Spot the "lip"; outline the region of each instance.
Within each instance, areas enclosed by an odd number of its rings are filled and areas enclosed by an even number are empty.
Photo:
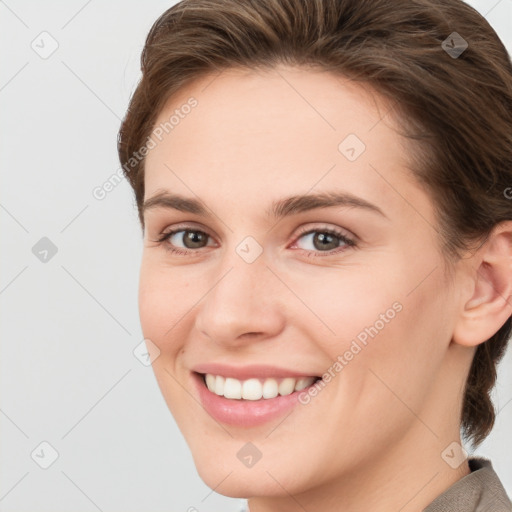
[[[207,373],[227,377],[235,378],[239,380],[246,380],[250,378],[261,378],[263,379],[273,377],[273,378],[288,377],[321,377],[314,373],[306,373],[284,368],[274,366],[262,365],[233,366],[219,363],[204,363],[196,366],[191,370],[195,372],[205,374]]]
[[[307,392],[308,388],[283,396],[278,395],[277,397],[269,399],[262,399],[253,401],[247,400],[228,399],[222,396],[217,395],[209,390],[204,382],[203,375],[192,371],[191,375],[198,393],[201,402],[207,413],[217,421],[221,423],[248,428],[258,426],[284,415],[300,403],[298,399],[300,393]],[[260,372],[255,376],[261,376]],[[214,373],[209,371],[206,373]],[[278,374],[283,376],[283,373]]]

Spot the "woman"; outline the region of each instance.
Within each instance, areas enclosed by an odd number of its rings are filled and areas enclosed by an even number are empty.
[[[249,511],[433,511],[512,510],[512,505],[489,459],[468,457],[463,442],[477,446],[491,431],[496,414],[489,396],[511,331],[512,298],[512,205],[507,192],[512,182],[512,66],[505,48],[485,19],[460,0],[184,0],[166,11],[151,28],[142,55],[142,76],[120,130],[119,155],[124,171],[134,190],[144,238],[139,297],[141,327],[154,358],[153,368],[165,400],[191,450],[200,476],[214,490],[227,496],[248,498]]]

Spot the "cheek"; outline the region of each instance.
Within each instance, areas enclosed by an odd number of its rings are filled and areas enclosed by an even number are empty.
[[[329,358],[331,375],[343,374],[344,378],[334,379],[340,387],[364,391],[365,400],[350,405],[360,408],[365,401],[364,409],[376,411],[382,408],[385,402],[397,401],[390,389],[397,393],[406,403],[419,403],[429,391],[429,382],[433,382],[442,363],[451,337],[452,324],[450,319],[454,317],[453,303],[438,260],[433,252],[427,260],[404,255],[403,259],[381,259],[379,266],[368,267],[367,272],[354,269],[340,270],[339,278],[317,282],[304,293],[312,310],[317,313],[322,322],[311,316],[314,321],[305,327],[309,335]],[[319,335],[318,325],[323,325],[330,329],[324,334]]]
[[[188,331],[190,327],[188,318],[186,314],[197,300],[192,297],[188,297],[190,290],[188,283],[180,281],[178,273],[162,266],[143,257],[140,274],[139,284],[138,301],[140,322],[144,338],[148,339],[158,347],[160,354],[152,363],[152,369],[166,403],[173,416],[180,416],[181,409],[191,406],[188,395],[184,396],[181,387],[176,384],[176,362],[180,354],[184,349]]]
[[[189,282],[179,277],[178,272],[163,268],[158,265],[143,260],[140,273],[138,299],[139,315],[142,330],[145,338],[149,338],[157,345],[163,354],[179,349],[175,341],[181,337],[177,335],[183,329],[186,322],[186,314],[197,300],[196,296],[198,292],[196,288],[193,294]]]
[[[313,282],[305,280],[302,287],[296,287],[297,295],[304,298],[312,314],[302,312],[296,319],[304,318],[306,332],[310,333],[310,339],[315,340],[332,361],[350,349],[354,340],[362,347],[367,346],[371,340],[383,338],[392,324],[398,322],[403,312],[404,294],[400,292],[401,283],[392,280],[386,275],[385,264],[378,268],[372,267],[330,269],[324,278]]]
[[[451,320],[453,313],[449,293],[440,273],[431,276],[412,292],[413,286],[405,293],[386,295],[385,300],[380,302],[382,311],[373,310],[373,315],[367,316],[368,321],[360,332],[364,334],[366,343],[358,357],[361,364],[353,373],[367,391],[365,395],[371,402],[366,404],[366,410],[372,410],[383,418],[395,417],[397,422],[406,422],[413,419],[404,403],[413,410],[419,411],[436,382],[437,376],[442,366],[451,337]],[[375,321],[393,299],[399,306],[387,323]]]

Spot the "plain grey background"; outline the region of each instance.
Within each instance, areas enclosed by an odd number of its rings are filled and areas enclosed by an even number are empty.
[[[150,366],[144,366],[133,352],[143,339],[138,317],[137,290],[142,243],[132,192],[124,179],[100,201],[92,192],[119,172],[116,145],[118,127],[139,77],[139,57],[148,30],[159,15],[176,2],[153,0],[148,2],[83,0],[34,2],[12,0],[0,3],[0,103],[1,119],[0,156],[2,179],[0,194],[0,217],[2,241],[0,286],[1,320],[1,409],[0,511],[75,511],[190,511],[193,506],[198,512],[239,511],[244,500],[226,498],[211,491],[197,476],[190,453],[164,402]],[[500,410],[493,433],[476,452],[491,459],[508,492],[512,497],[512,438],[512,354],[510,349],[501,365],[495,399]],[[512,0],[475,0],[470,3],[485,16],[512,52]]]

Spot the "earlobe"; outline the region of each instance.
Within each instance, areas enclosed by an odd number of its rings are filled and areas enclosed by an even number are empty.
[[[488,340],[501,328],[512,314],[512,221],[507,221],[496,226],[486,241],[467,263],[473,267],[470,273],[472,293],[468,300],[466,296],[462,302],[452,339],[454,343],[466,346],[475,346]]]

